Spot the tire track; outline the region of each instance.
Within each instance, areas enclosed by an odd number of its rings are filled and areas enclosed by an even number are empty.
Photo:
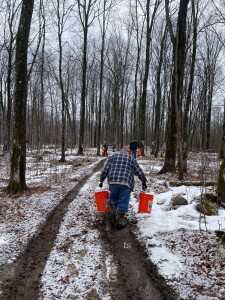
[[[37,235],[30,240],[25,251],[21,255],[15,263],[9,266],[7,265],[3,266],[1,273],[1,284],[3,287],[4,292],[0,296],[0,300],[34,300],[38,299],[40,281],[48,257],[54,245],[55,238],[58,232],[62,220],[67,211],[68,206],[76,196],[82,187],[93,174],[102,168],[104,160],[101,160],[92,173],[83,177],[77,184],[63,199],[52,212],[51,212]]]
[[[114,281],[105,281],[106,289],[110,294],[112,300],[164,300],[174,300],[179,298],[174,293],[171,288],[167,286],[165,280],[159,276],[157,269],[149,260],[145,251],[145,247],[138,241],[133,233],[134,228],[129,225],[125,228],[121,230],[115,230],[109,227],[107,218],[103,220],[95,219],[92,225],[100,230],[101,242],[105,254],[110,253],[113,257],[113,262],[117,267],[117,272]],[[88,179],[102,168],[104,161],[102,159],[93,172],[82,179],[76,185],[64,198],[50,214],[37,235],[31,239],[25,251],[12,266],[6,265],[0,273],[4,275],[1,279],[4,286],[4,294],[0,296],[0,300],[38,300],[40,295],[39,291],[42,275],[46,262],[51,251],[54,246],[56,236],[58,232],[63,218],[67,212],[68,206],[72,202]],[[91,294],[89,300],[94,299]]]
[[[132,225],[129,225],[125,228],[121,230],[109,229],[110,227],[103,223],[101,227],[100,227],[102,238],[105,242],[107,252],[112,254],[117,265],[118,272],[117,277],[117,281],[109,286],[109,289],[111,294],[112,300],[131,300],[129,299],[138,300],[175,300],[179,298],[174,292],[166,283],[164,278],[158,274],[156,266],[149,260],[144,247],[136,238],[132,231],[133,231]]]

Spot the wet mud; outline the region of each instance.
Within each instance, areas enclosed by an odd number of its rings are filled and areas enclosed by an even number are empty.
[[[134,233],[135,226],[129,224],[121,230],[117,230],[110,226],[109,221],[105,220],[96,220],[95,226],[97,226],[100,232],[102,245],[106,253],[111,253],[117,268],[117,274],[115,280],[106,287],[111,296],[111,300],[124,300],[128,299],[139,300],[158,300],[163,299],[170,300],[179,299],[166,284],[163,278],[158,274],[157,269],[148,259],[147,255],[144,248],[136,239]],[[0,288],[3,292],[0,296],[0,300],[34,300],[38,299],[40,283],[41,277],[48,257],[54,245],[54,241],[59,229],[62,220],[67,211],[68,206],[76,196],[81,188],[92,174],[85,177],[70,191],[53,211],[49,215],[45,223],[37,235],[31,239],[24,253],[22,253],[17,261],[9,266],[9,265],[2,266],[0,273],[1,282],[0,283]],[[104,161],[101,161],[94,171],[95,172],[100,170]]]
[[[111,299],[116,300],[116,299],[125,300],[131,299],[138,300],[159,300],[163,299],[168,300],[173,300],[178,299],[177,295],[174,292],[166,283],[163,277],[159,275],[156,267],[148,258],[145,248],[136,238],[134,234],[135,229],[135,225],[128,224],[125,228],[118,230],[114,228],[107,219],[98,221],[102,239],[107,250],[107,252],[113,255],[113,259],[117,265],[118,272],[116,281],[110,284],[109,291],[110,289]]]

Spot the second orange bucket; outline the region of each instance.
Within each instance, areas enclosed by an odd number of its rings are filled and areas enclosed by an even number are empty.
[[[95,192],[95,197],[97,208],[98,211],[101,212],[105,212],[109,211],[109,191],[105,190],[101,191],[99,191]]]
[[[152,204],[154,197],[154,195],[141,192],[139,195],[139,205],[138,212],[141,213],[151,213],[152,208]]]

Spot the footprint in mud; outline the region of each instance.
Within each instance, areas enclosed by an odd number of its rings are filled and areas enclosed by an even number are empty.
[[[112,227],[106,217],[104,220],[98,220],[102,239],[104,242],[106,249],[113,257],[114,262],[117,264],[117,280],[112,282],[109,287],[111,299],[116,300],[118,299],[123,300],[129,299],[142,300],[157,300],[164,299],[168,300],[177,299],[176,295],[173,292],[166,284],[163,279],[157,273],[157,269],[149,260],[144,248],[136,238],[133,232],[135,229],[134,225],[128,224],[125,228],[118,230]]]

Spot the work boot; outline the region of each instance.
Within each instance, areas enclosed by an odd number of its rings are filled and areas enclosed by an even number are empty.
[[[116,221],[116,217],[117,207],[114,205],[110,205],[109,212],[109,218],[113,226],[115,227]]]
[[[116,220],[116,227],[117,229],[121,229],[127,226],[128,222],[128,219],[126,217],[124,212],[118,212]]]

